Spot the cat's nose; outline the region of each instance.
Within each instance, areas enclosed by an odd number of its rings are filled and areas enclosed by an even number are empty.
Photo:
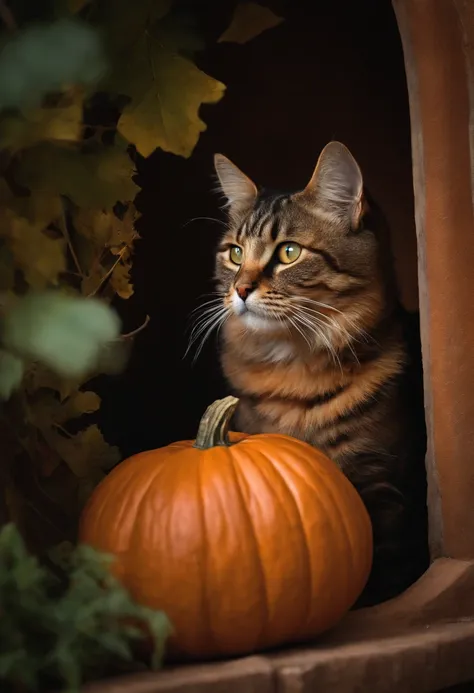
[[[236,291],[239,297],[244,301],[246,300],[255,287],[256,286],[250,283],[245,283],[247,284],[242,284],[236,287]]]

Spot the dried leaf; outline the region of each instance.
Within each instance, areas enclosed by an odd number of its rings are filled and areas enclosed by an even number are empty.
[[[6,244],[0,244],[0,291],[7,291],[13,288],[14,284],[15,276],[14,258],[12,253]]]
[[[35,364],[31,371],[27,374],[26,381],[27,392],[30,394],[41,388],[49,389],[57,392],[61,401],[66,399],[77,389],[78,383],[61,377],[53,371],[39,364]]]
[[[105,0],[100,3],[96,3],[95,12],[96,23],[101,27],[106,37],[110,52],[120,62],[120,57],[127,58],[136,42],[158,21],[164,18],[173,4],[173,0],[148,0],[132,3],[128,0]]]
[[[181,10],[170,12],[162,19],[154,25],[154,34],[158,42],[167,50],[179,53],[189,58],[193,57],[195,53],[204,49],[205,45],[202,35],[198,32],[195,16],[188,12]]]
[[[92,0],[54,0],[56,15],[59,16],[74,14],[78,13],[84,7]]]
[[[97,425],[92,425],[74,436],[68,438],[63,436],[57,435],[54,443],[54,447],[71,470],[77,477],[84,478],[89,478],[91,474],[94,470],[99,470],[106,471],[120,461],[120,453],[118,448],[107,443]]]
[[[94,391],[79,391],[74,393],[59,407],[55,416],[55,422],[60,423],[64,423],[81,416],[85,414],[90,414],[100,409],[101,399]]]
[[[15,219],[10,228],[10,249],[18,266],[22,271],[25,279],[31,288],[41,289],[50,284],[57,284],[59,275],[66,270],[65,247],[63,239],[54,239],[50,238],[37,228],[28,224],[27,220]]]
[[[11,395],[20,385],[22,381],[24,369],[23,361],[16,356],[0,348],[0,399],[7,400]]]
[[[96,247],[119,247],[123,245],[132,245],[134,241],[139,237],[134,227],[134,223],[137,217],[137,213],[134,206],[130,205],[125,214],[123,219],[119,219],[113,211],[106,211],[94,209],[78,209],[73,216],[73,221],[75,229],[84,237],[90,240]]]
[[[8,148],[12,153],[44,141],[78,141],[82,135],[83,97],[82,92],[76,92],[71,102],[55,107],[31,109],[23,115],[7,115],[0,119],[0,148]]]
[[[133,286],[130,279],[131,263],[127,262],[123,263],[119,261],[115,267],[111,275],[110,282],[118,296],[123,299],[128,299],[133,295],[134,291]]]
[[[230,25],[217,41],[222,42],[232,42],[240,44],[246,43],[268,29],[275,27],[283,21],[283,18],[276,15],[268,8],[253,2],[242,2],[237,5]]]
[[[81,281],[81,291],[85,297],[91,297],[95,295],[109,271],[99,263],[97,261],[88,273],[83,278]]]
[[[60,200],[57,196],[39,195],[34,195],[24,198],[11,198],[7,207],[3,208],[3,219],[0,229],[0,233],[5,239],[8,248],[16,264],[22,271],[25,279],[32,288],[42,288],[50,284],[56,284],[59,276],[66,268],[66,251],[63,238],[52,238],[44,233],[49,224],[57,218],[61,212]]]
[[[63,146],[44,143],[24,152],[14,168],[14,174],[16,181],[27,188],[46,193],[64,195],[80,206],[87,208],[97,207],[110,209],[119,201],[132,201],[139,189],[132,180],[135,170],[130,157],[122,151],[109,147],[103,147],[101,151],[85,152],[74,146]]]

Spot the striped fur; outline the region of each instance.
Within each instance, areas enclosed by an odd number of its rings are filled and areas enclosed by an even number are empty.
[[[249,433],[274,432],[287,433],[321,448],[338,464],[361,493],[373,520],[376,553],[372,576],[364,601],[370,603],[395,595],[420,575],[427,562],[423,462],[424,428],[419,383],[407,340],[406,317],[398,304],[386,228],[382,217],[364,191],[359,167],[343,144],[331,143],[323,150],[312,178],[306,189],[293,195],[258,192],[253,183],[224,157],[216,156],[216,168],[223,191],[229,202],[230,223],[217,251],[216,280],[222,299],[222,366],[232,390],[241,398],[236,425]],[[294,263],[279,262],[278,251],[287,242],[298,243],[302,253]],[[229,257],[232,246],[241,248],[243,263],[236,266]],[[237,294],[248,291],[245,303]]]

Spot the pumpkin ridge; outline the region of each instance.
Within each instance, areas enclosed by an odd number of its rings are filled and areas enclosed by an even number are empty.
[[[332,490],[331,484],[327,484],[327,480],[324,473],[318,475],[318,481],[321,485],[325,494],[330,499],[331,504],[340,520],[341,525],[344,529],[344,541],[346,548],[346,554],[349,557],[350,567],[345,571],[344,590],[347,601],[351,601],[350,599],[351,575],[354,567],[353,563],[352,544],[349,534],[348,528],[346,524],[346,518],[340,510],[339,504],[335,499]],[[316,493],[318,490],[314,484],[310,482],[310,486]]]
[[[306,479],[298,470],[295,470],[285,461],[280,460],[281,463],[291,469],[300,480],[313,490],[326,513],[327,511],[326,497],[331,500],[331,506],[338,515],[341,525],[344,529],[344,542],[346,549],[346,553],[349,557],[352,570],[345,570],[344,588],[345,596],[350,597],[351,577],[354,568],[352,550],[352,545],[344,514],[340,512],[339,504],[334,497],[331,486],[327,484],[326,474],[318,472],[318,481],[323,487],[324,493],[321,493],[321,489],[310,479]],[[333,462],[336,467],[338,466]]]
[[[245,497],[241,483],[241,475],[239,466],[231,456],[231,466],[236,482],[236,487],[238,491],[243,511],[243,515],[247,518],[250,533],[253,539],[256,557],[255,563],[260,577],[265,615],[262,619],[262,625],[258,635],[256,647],[257,648],[268,628],[270,620],[270,610],[266,580],[266,576],[261,555],[255,527],[253,523],[252,517],[245,501]],[[255,454],[254,450],[251,454]]]
[[[311,556],[309,548],[310,542],[303,516],[295,496],[285,477],[281,472],[277,465],[282,461],[277,459],[277,463],[274,466],[276,472],[282,481],[282,485],[286,489],[288,498],[290,499],[300,519],[301,531],[301,535],[303,539],[304,551],[306,559],[306,566],[307,584],[306,588],[308,593],[307,606],[305,613],[305,627],[307,626],[313,611],[313,574]],[[288,465],[287,465],[292,472],[294,470]]]
[[[310,613],[311,607],[313,587],[313,575],[311,567],[311,562],[307,540],[307,535],[303,527],[300,527],[299,533],[303,541],[305,558],[306,587],[307,587],[308,597],[306,608],[303,613],[307,614]],[[264,470],[265,466],[259,467],[252,458],[251,461],[258,470],[261,476],[265,481],[268,487],[272,490],[274,497],[278,501],[278,505],[289,526],[291,526],[291,522],[285,507],[285,504],[279,495],[275,493],[274,486],[268,478]],[[297,515],[301,520],[301,514],[293,496],[290,492],[286,481],[274,464],[271,465],[277,477],[282,481],[282,487],[286,492],[286,497],[290,496],[292,504],[296,509]],[[265,454],[258,450],[258,454],[266,461],[269,461]]]
[[[101,499],[97,516],[94,520],[94,525],[99,526],[102,524],[105,514],[110,513],[110,508],[107,495],[106,497]],[[123,476],[122,482],[117,491],[117,495],[120,497],[123,491],[129,487],[131,474],[125,473]],[[113,522],[118,525],[124,514],[128,510],[127,503],[124,502],[121,508],[120,517],[115,517]],[[104,484],[109,484],[110,476],[104,478]],[[118,464],[110,474],[112,474],[116,469],[119,475],[120,473]],[[98,547],[103,550],[106,547]]]
[[[211,613],[209,607],[208,581],[207,576],[209,575],[207,545],[208,547],[209,534],[206,521],[203,488],[202,481],[203,475],[202,470],[204,458],[196,462],[197,487],[199,512],[201,520],[201,529],[203,541],[201,543],[202,564],[201,597],[202,608],[201,610],[203,622],[205,625],[209,639],[214,647],[219,650],[213,629],[211,619]]]
[[[348,552],[349,556],[350,568],[348,567],[346,574],[347,577],[346,582],[346,593],[350,594],[351,581],[351,577],[354,573],[354,563],[353,558],[354,554],[352,541],[351,538],[353,534],[348,527],[346,520],[346,517],[340,510],[339,504],[334,502],[334,496],[331,485],[328,485],[325,477],[321,474],[320,478],[320,482],[325,489],[328,495],[332,499],[335,506],[342,525],[344,528],[344,532],[347,544],[349,548]],[[365,510],[365,506],[358,492],[347,479],[344,480],[348,483],[345,484],[346,488],[355,493],[358,497]],[[347,499],[347,495],[348,495],[344,489],[344,494]],[[341,485],[341,489],[343,489],[344,485]]]
[[[153,474],[151,480],[142,494],[138,504],[137,505],[137,509],[136,516],[133,528],[130,534],[127,549],[127,555],[133,555],[132,564],[136,563],[135,551],[140,549],[140,537],[144,524],[142,515],[148,513],[148,503],[146,502],[148,494],[150,494],[156,480],[157,475]],[[162,464],[159,468],[161,473],[165,467]],[[162,475],[158,473],[158,476]]]

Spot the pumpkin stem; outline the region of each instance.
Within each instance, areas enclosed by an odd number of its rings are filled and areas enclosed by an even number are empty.
[[[195,442],[194,447],[201,449],[208,449],[217,446],[229,446],[228,430],[230,421],[239,402],[238,398],[231,396],[216,401],[207,408],[200,422]]]

